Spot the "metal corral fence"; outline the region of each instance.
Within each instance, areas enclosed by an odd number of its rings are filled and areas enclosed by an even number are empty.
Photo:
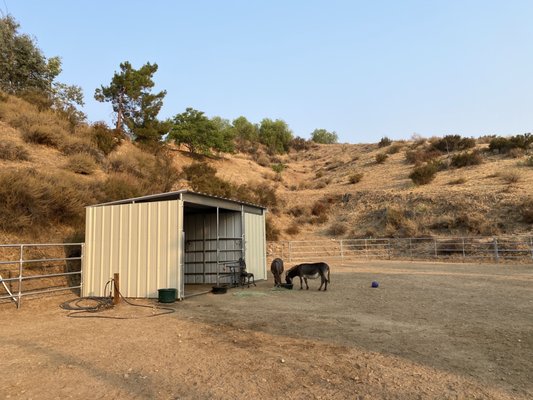
[[[426,238],[355,239],[268,242],[267,258],[271,259],[279,257],[288,262],[300,262],[322,260],[337,260],[341,262],[345,260],[366,258],[367,259],[409,259],[449,261],[509,262],[533,263],[533,236],[516,236],[514,237],[462,237]]]
[[[10,244],[0,245],[0,302],[11,301],[20,309],[22,297],[66,290],[79,290],[81,286],[81,269],[83,257],[83,243],[63,243],[61,244]]]

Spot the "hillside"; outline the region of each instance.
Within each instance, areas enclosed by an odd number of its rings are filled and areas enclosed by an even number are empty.
[[[417,186],[409,177],[416,165],[407,161],[408,153],[427,154],[437,138],[379,144],[307,144],[305,149],[271,157],[261,147],[254,153],[221,154],[215,157],[192,157],[188,152],[166,144],[163,149],[142,149],[128,141],[114,137],[112,131],[97,125],[73,128],[49,110],[42,111],[18,98],[4,95],[0,100],[0,237],[2,243],[31,241],[52,242],[82,238],[84,206],[104,201],[185,188],[202,188],[184,168],[200,162],[214,167],[220,185],[229,195],[245,196],[248,201],[269,202],[269,239],[302,239],[322,237],[383,237],[516,234],[531,233],[533,220],[533,161],[527,151],[499,154],[488,150],[488,140],[477,139],[475,144],[480,164],[458,168],[453,166],[454,157],[461,152],[447,152],[432,156],[440,169],[430,183]]]

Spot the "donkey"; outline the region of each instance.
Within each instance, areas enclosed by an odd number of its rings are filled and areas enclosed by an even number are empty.
[[[329,265],[323,262],[317,263],[306,263],[297,265],[288,270],[286,274],[286,281],[288,284],[292,284],[292,279],[297,276],[300,278],[301,289],[303,289],[302,278],[304,279],[306,285],[306,289],[309,290],[307,279],[315,279],[320,276],[321,280],[321,284],[318,290],[320,291],[325,284],[324,291],[327,291],[327,286],[330,281],[330,270]]]
[[[281,286],[281,276],[284,270],[283,261],[283,260],[279,258],[276,258],[272,261],[271,266],[271,271],[274,277],[275,284],[275,288]]]

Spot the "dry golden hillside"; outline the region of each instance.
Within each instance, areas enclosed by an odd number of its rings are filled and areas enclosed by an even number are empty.
[[[157,151],[142,149],[126,140],[110,141],[111,130],[103,130],[104,144],[100,142],[103,128],[96,125],[79,127],[74,130],[50,111],[42,111],[18,98],[4,95],[0,101],[0,236],[1,242],[60,241],[79,237],[83,231],[84,206],[104,201],[185,188],[198,189],[183,169],[198,161],[212,166],[226,193],[269,204],[269,239],[305,239],[321,237],[394,237],[445,235],[486,235],[531,233],[533,218],[533,157],[525,151],[504,155],[491,153],[485,140],[476,140],[480,164],[459,168],[451,165],[458,152],[444,153],[433,157],[440,168],[430,183],[418,186],[408,177],[416,166],[407,160],[409,152],[426,151],[436,139],[398,142],[382,147],[377,144],[310,144],[307,149],[270,157],[261,147],[254,154],[240,153],[197,158],[170,144]]]

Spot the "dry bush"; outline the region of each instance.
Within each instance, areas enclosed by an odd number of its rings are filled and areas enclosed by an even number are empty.
[[[412,164],[419,165],[426,162],[431,162],[437,160],[442,154],[440,151],[428,149],[425,148],[423,149],[407,150],[405,153],[405,158],[408,163]]]
[[[62,135],[56,128],[52,126],[42,125],[43,126],[35,125],[30,125],[22,128],[22,137],[25,142],[36,144],[43,145],[51,147],[58,148],[62,142],[65,135]]]
[[[293,138],[290,143],[289,146],[296,151],[301,151],[308,150],[310,147],[311,142],[307,140],[297,136],[298,137]]]
[[[378,213],[377,218],[384,227],[384,232],[386,236],[393,237],[410,237],[417,236],[418,232],[418,224],[413,220],[413,216],[412,214],[398,208],[389,206],[377,212]]]
[[[266,240],[271,241],[275,241],[279,240],[280,231],[279,230],[274,223],[271,217],[267,214],[266,221]]]
[[[335,221],[328,227],[327,232],[329,235],[337,237],[342,236],[346,233],[348,229],[346,224],[340,221]]]
[[[322,199],[317,201],[312,205],[311,209],[311,213],[314,217],[315,216],[327,215],[331,206],[331,203],[326,200]]]
[[[90,155],[93,159],[99,163],[104,163],[105,158],[105,154],[100,150],[92,143],[86,139],[74,136],[66,137],[60,148],[61,152],[66,155],[85,154]]]
[[[520,158],[524,156],[525,154],[525,150],[520,148],[512,148],[508,153],[508,155],[512,158]]]
[[[526,200],[521,204],[520,204],[518,208],[524,222],[531,224],[533,224],[533,197]]]
[[[23,146],[10,142],[0,143],[0,159],[11,161],[29,161],[30,159],[29,153]]]
[[[375,158],[376,163],[381,164],[385,162],[387,160],[388,156],[388,155],[384,153],[380,153],[376,155]]]
[[[286,228],[285,232],[290,235],[297,235],[300,231],[300,226],[298,223],[294,222],[287,228]]]
[[[523,161],[519,163],[520,166],[531,167],[533,167],[533,156],[529,156]]]
[[[107,202],[131,198],[139,197],[147,194],[145,189],[139,179],[128,174],[122,173],[110,173],[105,182],[100,187],[101,192],[100,199],[101,202]]]
[[[506,171],[501,173],[500,172],[499,177],[507,184],[512,184],[520,182],[522,179],[522,177],[519,171]]]
[[[321,190],[319,189],[324,189],[328,185],[326,181],[324,180],[322,181],[320,181],[315,184],[314,189]]]
[[[122,135],[114,129],[110,129],[105,122],[95,122],[91,127],[91,131],[90,133],[92,140],[96,147],[106,155],[110,154],[113,150],[119,146],[121,142]]]
[[[390,155],[399,153],[400,151],[403,147],[403,145],[399,143],[394,143],[388,148],[386,152]]]
[[[447,183],[450,185],[458,185],[466,183],[466,181],[467,181],[465,177],[459,177],[459,178],[452,180],[449,182]]]
[[[487,220],[486,216],[480,213],[475,212],[471,211],[464,211],[456,215],[452,223],[452,228],[459,229],[466,232],[479,235],[487,235],[494,234],[498,233],[496,228],[491,224],[490,220]]]
[[[89,175],[93,173],[97,169],[97,165],[94,159],[89,154],[83,153],[77,153],[69,156],[66,168],[71,171],[75,173],[85,175]]]
[[[46,175],[33,170],[19,170],[17,171],[6,171],[0,172],[0,229],[11,232],[34,234],[40,230],[59,223],[75,226],[83,223],[84,214],[84,207],[87,201],[91,201],[86,189],[76,181],[62,175]]]
[[[390,146],[392,144],[392,140],[386,136],[382,138],[381,139],[378,144],[379,149],[380,148]]]
[[[451,165],[457,168],[460,168],[470,166],[478,165],[482,163],[483,159],[479,151],[475,150],[471,152],[465,152],[454,155],[451,160]]]
[[[255,159],[256,163],[260,165],[260,166],[267,167],[270,165],[270,159],[267,155],[263,153],[259,153]]]
[[[337,169],[345,164],[343,163],[345,162],[335,159],[337,160],[329,161],[325,163],[326,171],[331,171]]]
[[[315,173],[315,178],[319,179],[320,178],[324,176],[324,172],[320,170]]]
[[[288,214],[292,215],[294,217],[299,217],[307,213],[304,207],[300,206],[295,206],[290,209],[289,208]]]
[[[448,135],[444,137],[436,140],[432,142],[431,147],[432,149],[447,153],[450,152],[469,149],[475,147],[476,143],[476,140],[472,138],[464,138],[459,135]]]
[[[416,185],[420,185],[429,184],[434,179],[436,174],[438,170],[438,167],[436,163],[429,163],[418,167],[415,167],[411,173],[410,173],[409,177]]]
[[[360,182],[363,177],[363,173],[354,173],[349,176],[349,183],[351,184],[355,184],[359,182]]]

